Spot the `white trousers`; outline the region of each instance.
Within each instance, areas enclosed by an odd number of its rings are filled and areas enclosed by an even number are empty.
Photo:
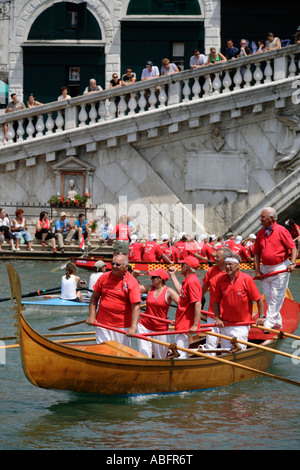
[[[162,345],[157,344],[146,340],[138,339],[138,347],[140,352],[150,358],[152,358],[152,351],[155,358],[160,359],[165,359],[168,351],[168,348]],[[139,323],[138,326],[138,334],[146,334],[154,332],[149,330]],[[167,335],[160,335],[157,336],[152,337],[157,340],[169,343],[169,339]]]
[[[96,327],[95,331],[96,341],[97,344],[112,340],[129,347],[131,347],[131,338],[126,336],[125,334],[120,333],[100,327]]]
[[[190,344],[191,335],[187,334],[179,334],[175,336],[175,341],[178,347],[182,347],[188,349]],[[189,358],[189,354],[186,352],[178,350],[179,355],[178,359],[184,359]]]
[[[218,347],[219,339],[218,337],[209,335],[209,332],[206,337],[205,349],[215,349]],[[215,323],[215,318],[209,317],[207,317],[207,325]],[[211,328],[211,329],[213,333],[215,333],[220,334],[220,328],[214,327]],[[215,353],[211,353],[211,355],[216,355]]]
[[[271,276],[261,280],[261,284],[262,288],[265,298],[267,306],[266,319],[263,325],[268,328],[273,328],[276,324],[276,328],[282,328],[282,318],[280,312],[283,303],[286,290],[287,290],[290,274],[287,272],[272,276]],[[277,265],[270,266],[266,265],[261,265],[261,272],[264,274],[285,269],[289,266],[290,263],[288,259],[283,262]]]
[[[250,328],[250,326],[227,326],[225,327],[220,329],[220,333],[226,336],[235,337],[240,340],[247,341]],[[232,343],[228,340],[223,338],[221,338],[221,348],[225,348],[232,349],[233,347]],[[238,342],[238,346],[242,349],[246,349],[247,347],[246,345],[239,343]]]

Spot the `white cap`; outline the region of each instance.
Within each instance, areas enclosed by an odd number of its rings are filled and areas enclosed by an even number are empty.
[[[242,236],[236,236],[235,241],[235,242],[239,244],[242,240]]]
[[[214,240],[218,238],[217,237],[215,234],[212,234],[210,238],[212,239],[210,240]]]
[[[253,239],[257,239],[256,238],[255,234],[251,234],[250,233],[249,238]]]
[[[149,241],[151,242],[157,239],[157,235],[154,233],[153,233],[149,235]]]
[[[164,241],[169,239],[170,237],[169,238],[168,234],[164,234],[161,236],[161,240]]]
[[[200,242],[204,240],[205,239],[207,239],[207,235],[205,234],[201,234],[198,239],[199,242],[200,240]]]
[[[134,234],[130,236],[130,244],[133,244],[137,239],[137,235]]]
[[[184,232],[180,232],[178,236],[180,240],[183,236],[186,236],[186,233]]]

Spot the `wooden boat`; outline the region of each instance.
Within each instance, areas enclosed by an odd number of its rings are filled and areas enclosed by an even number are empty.
[[[111,260],[100,257],[90,257],[88,256],[84,258],[74,258],[73,260],[77,267],[88,270],[94,270],[95,263],[99,260],[103,260],[106,264],[107,269],[111,269]],[[130,262],[131,269],[136,269],[142,271],[149,271],[154,270],[160,268],[167,270],[171,265],[166,263],[154,262],[137,261],[135,262]],[[249,262],[240,262],[240,270],[254,270],[254,264]],[[202,262],[199,266],[198,270],[208,270],[210,266],[206,263]],[[300,259],[297,259],[296,263],[297,267],[300,267]],[[181,264],[174,264],[179,269],[181,268]]]
[[[253,347],[226,355],[226,360],[219,358],[208,357],[204,354],[200,357],[194,357],[178,360],[169,358],[163,359],[151,359],[132,349],[111,341],[99,345],[95,344],[74,344],[70,341],[64,344],[54,342],[36,332],[25,319],[22,313],[21,294],[16,290],[11,293],[16,299],[19,324],[19,340],[23,369],[28,380],[35,386],[44,388],[105,395],[124,395],[174,393],[185,391],[196,391],[226,386],[241,381],[247,380],[258,376],[268,370],[274,360],[274,352]],[[282,310],[283,328],[286,332],[294,332],[298,325],[299,319],[299,304],[286,296]],[[273,334],[264,334],[263,331],[252,328],[248,339],[260,343],[272,348],[279,348],[283,340]],[[10,267],[9,277],[12,286],[18,278],[14,268]],[[254,309],[254,318],[258,313]],[[291,382],[287,378],[282,380]]]

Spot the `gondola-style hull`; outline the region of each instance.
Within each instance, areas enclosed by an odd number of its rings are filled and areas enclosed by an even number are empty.
[[[221,363],[215,361],[209,357],[202,358],[194,357],[187,359],[149,359],[138,352],[114,342],[109,342],[98,345],[94,344],[90,345],[62,344],[53,342],[34,331],[20,313],[20,340],[22,361],[25,374],[30,382],[36,386],[51,389],[67,390],[76,392],[109,395],[120,395],[170,393],[201,390],[225,386],[258,376],[257,372],[239,368],[234,365]],[[240,351],[226,356],[226,360],[233,361],[234,364],[242,364],[257,370],[264,371],[268,370],[274,358],[274,353],[251,348],[244,351]],[[289,299],[285,299],[284,309],[289,314],[284,316],[285,324],[289,331],[294,331],[298,324],[299,318],[299,304]],[[278,348],[282,341],[271,335],[265,335],[269,347]],[[264,334],[256,329],[253,334],[257,339],[260,334],[263,339]]]

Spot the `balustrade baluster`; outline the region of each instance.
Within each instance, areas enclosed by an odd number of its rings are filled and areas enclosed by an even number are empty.
[[[230,92],[230,88],[232,84],[232,81],[230,75],[230,71],[226,71],[223,80],[223,86],[224,88],[223,93],[227,93]]]
[[[115,102],[115,98],[114,98],[110,100],[110,103],[108,109],[109,113],[108,116],[108,120],[109,120],[113,119],[117,117],[117,107]]]
[[[211,93],[211,82],[210,75],[205,75],[205,81],[203,86],[204,96],[209,96]]]
[[[138,101],[138,105],[139,105],[141,111],[145,111],[145,106],[146,108],[147,102],[145,96],[145,91],[141,91],[140,93],[140,97]]]
[[[136,107],[137,109],[137,104],[136,95],[132,94],[131,93],[130,98],[128,104],[128,106],[130,110],[128,114],[130,115],[134,115],[135,113]]]
[[[44,135],[43,132],[45,127],[44,122],[43,115],[39,115],[37,120],[36,127],[37,133],[36,137],[42,137]]]
[[[13,141],[15,137],[15,131],[13,126],[13,122],[9,122],[8,124],[7,133],[7,143],[13,143]]]
[[[273,71],[272,69],[271,62],[272,61],[268,60],[264,72],[266,79],[265,77],[264,83],[270,83],[272,80]]]
[[[156,93],[155,95],[156,89],[157,88],[153,87],[151,88],[150,89],[150,95],[148,99],[150,105],[149,110],[151,110],[155,109],[155,106],[157,102]]]
[[[29,120],[28,124],[26,128],[26,131],[28,135],[27,139],[29,140],[33,138],[33,133],[34,135],[35,129],[32,120],[34,118],[30,117],[27,119]],[[17,132],[19,136],[19,128]],[[23,140],[23,136],[22,134],[22,139],[19,140]],[[20,123],[19,126],[20,128]],[[22,128],[23,130],[23,125]]]
[[[255,63],[255,67],[256,67],[254,72],[253,77],[256,81],[255,85],[257,85],[261,84],[261,80],[263,79],[263,75],[262,71],[260,67],[261,64],[259,63]]]
[[[167,99],[167,95],[165,90],[165,86],[163,85],[160,90],[158,98],[159,102],[160,102],[159,107],[160,108],[162,108],[166,106]]]
[[[246,67],[246,69],[244,75],[244,79],[245,83],[244,88],[249,88],[251,85],[252,77],[251,66],[249,63]]]
[[[215,95],[220,93],[220,91],[222,84],[220,79],[220,75],[217,73],[214,78],[213,83],[212,81],[213,94]]]
[[[56,119],[55,120],[56,127],[57,127],[55,131],[57,133],[59,133],[63,131],[64,121],[64,119],[62,115],[62,111],[60,110],[58,110]]]
[[[287,75],[290,77],[294,77],[296,75],[297,67],[296,67],[294,55],[292,55],[290,56],[291,60],[288,70],[289,74]]]
[[[100,103],[98,113],[100,117],[100,122],[106,121],[105,120],[105,116],[106,118],[107,111],[105,103],[105,101],[100,101]]]
[[[85,108],[85,106],[87,105],[83,104],[79,113],[78,118],[80,122],[79,127],[82,127],[86,125],[86,122],[88,118],[88,115]]]
[[[23,141],[25,132],[23,125],[23,119],[22,119],[18,121],[18,126],[17,131],[18,139],[16,140],[20,141]]]
[[[125,114],[127,110],[127,105],[124,94],[122,95],[118,104],[119,116],[121,117],[125,116]]]
[[[6,140],[4,130],[4,125],[1,125],[0,128],[0,147],[4,146],[6,142],[3,142]]]
[[[50,114],[49,112],[48,117],[46,123],[46,128],[48,129],[46,133],[46,135],[51,135],[53,132],[54,126],[54,122],[52,116],[51,112]]]
[[[234,75],[233,80],[235,84],[234,90],[238,90],[242,87],[240,86],[243,80],[243,78],[240,70],[241,68],[242,67],[238,67]]]
[[[189,102],[189,98],[191,91],[188,81],[189,80],[184,80],[184,86],[182,92],[184,96],[183,102]]]
[[[198,77],[197,79],[196,77],[194,80],[194,83],[192,87],[192,91],[193,95],[192,100],[195,100],[200,98],[201,88]]]
[[[95,103],[92,103],[91,106],[90,113],[89,111],[90,124],[94,124],[96,123],[97,113],[95,105]]]

